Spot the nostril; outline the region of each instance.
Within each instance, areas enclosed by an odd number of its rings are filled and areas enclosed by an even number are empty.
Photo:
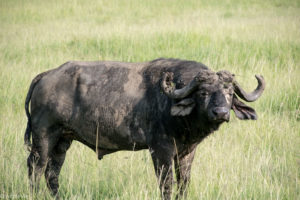
[[[225,116],[229,113],[229,110],[227,108],[221,107],[217,107],[213,109],[212,112],[216,117],[220,117],[221,118]]]
[[[225,121],[228,122],[230,117],[230,112],[229,108],[223,107],[215,107],[210,110],[209,115],[210,119],[216,121],[221,122]]]
[[[212,112],[215,116],[218,116],[218,111],[215,109],[213,109]]]

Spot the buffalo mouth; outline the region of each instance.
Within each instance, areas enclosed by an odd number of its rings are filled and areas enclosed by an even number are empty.
[[[222,119],[214,118],[210,118],[210,121],[221,124],[221,123],[226,122],[228,123],[229,121],[229,119]]]

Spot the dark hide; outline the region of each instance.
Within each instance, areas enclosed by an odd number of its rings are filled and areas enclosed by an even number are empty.
[[[65,158],[66,152],[74,139],[79,141],[95,151],[100,159],[107,154],[122,150],[134,150],[149,149],[151,154],[162,194],[164,199],[170,199],[172,184],[172,166],[174,161],[178,187],[178,197],[184,195],[190,179],[190,171],[196,147],[204,138],[219,128],[220,124],[229,120],[229,111],[232,107],[239,119],[256,119],[255,111],[238,100],[233,94],[233,75],[227,71],[213,72],[204,65],[198,62],[173,59],[159,59],[149,62],[139,63],[105,62],[68,62],[57,68],[39,75],[33,80],[26,98],[25,107],[28,120],[28,124],[25,136],[25,143],[30,146],[30,136],[32,132],[32,143],[31,152],[28,158],[28,169],[32,189],[37,187],[42,171],[46,168],[45,176],[49,188],[53,195],[57,195],[58,189],[58,177]],[[170,73],[165,86],[175,89],[183,88],[195,79],[198,85],[183,98],[179,99],[173,99],[166,95],[165,88],[161,88],[163,73]],[[31,115],[28,108],[31,99]]]

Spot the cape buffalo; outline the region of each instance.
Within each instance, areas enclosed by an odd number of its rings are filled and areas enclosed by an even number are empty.
[[[150,62],[138,63],[112,62],[82,62],[76,61],[68,62],[55,69],[40,74],[33,79],[28,92],[25,103],[25,108],[28,119],[27,128],[25,134],[25,143],[31,151],[27,162],[30,181],[32,189],[36,188],[44,168],[48,187],[53,195],[57,195],[59,186],[58,181],[59,174],[65,158],[66,152],[74,139],[79,141],[94,150],[100,160],[104,155],[123,150],[134,150],[149,149],[151,154],[163,199],[170,199],[172,184],[172,166],[174,162],[178,191],[177,199],[184,195],[190,179],[190,173],[196,147],[206,136],[217,130],[222,123],[229,121],[231,108],[239,119],[245,120],[249,119],[253,120],[258,119],[255,110],[241,102],[238,97],[248,102],[256,101],[261,95],[265,87],[265,82],[262,76],[255,75],[259,85],[252,93],[245,92],[237,82],[234,75],[227,71],[214,72],[199,62],[160,58]],[[29,104],[31,100],[31,105],[29,113]],[[32,132],[32,145],[30,140]]]

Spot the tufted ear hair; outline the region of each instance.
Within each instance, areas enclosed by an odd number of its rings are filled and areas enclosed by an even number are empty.
[[[190,114],[195,106],[195,101],[191,98],[186,98],[188,99],[184,99],[173,105],[172,104],[171,111],[171,115],[174,116],[185,116]]]
[[[242,120],[247,120],[251,119],[252,120],[256,120],[257,118],[257,117],[256,113],[254,109],[248,106],[239,100],[237,96],[234,94],[232,103],[232,107],[231,107],[237,117]]]

